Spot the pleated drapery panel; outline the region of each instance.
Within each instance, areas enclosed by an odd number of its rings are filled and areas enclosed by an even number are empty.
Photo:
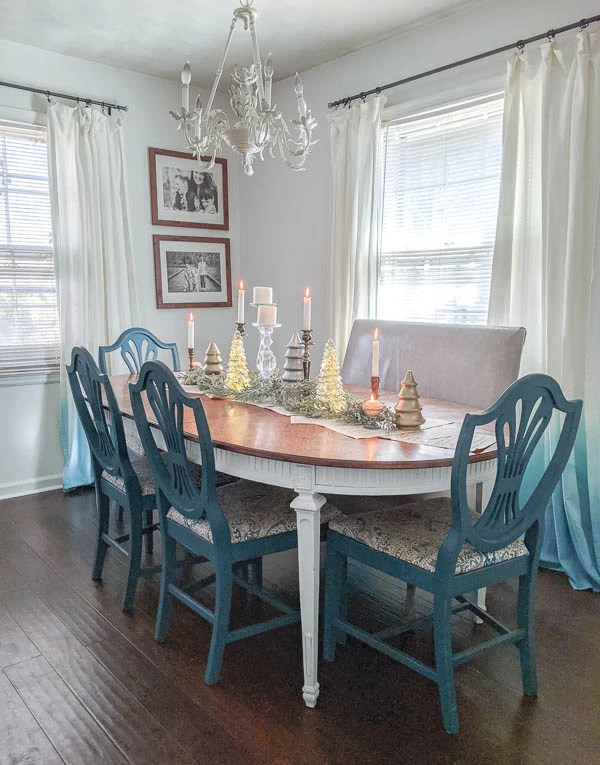
[[[541,564],[566,572],[574,587],[600,589],[600,473],[597,462],[600,451],[600,142],[600,37],[586,30],[563,42],[553,41],[511,57],[505,103],[503,172],[498,225],[493,267],[489,323],[524,325],[527,330],[521,372],[545,372],[558,379],[567,397],[584,399],[584,416],[572,460],[549,506]]]
[[[68,387],[65,370],[73,345],[84,345],[95,356],[99,345],[112,341],[126,328],[132,326],[137,315],[132,244],[128,206],[128,190],[125,169],[123,128],[119,117],[110,117],[101,111],[79,105],[72,107],[52,102],[48,109],[48,145],[50,188],[58,286],[62,357],[61,366],[61,441],[65,458],[63,488],[68,489],[91,483],[93,479],[89,452]]]

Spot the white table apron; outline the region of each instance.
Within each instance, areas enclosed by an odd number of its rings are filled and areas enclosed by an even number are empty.
[[[447,491],[450,486],[451,467],[442,467],[407,469],[355,469],[302,464],[242,454],[215,447],[215,461],[217,470],[242,478],[272,485],[293,489],[299,495],[290,503],[297,516],[299,577],[304,680],[302,692],[307,707],[315,707],[319,693],[318,672],[318,656],[320,545],[320,510],[325,501],[324,494],[377,495],[403,495]],[[469,464],[467,471],[467,483],[488,487],[495,476],[496,459]],[[200,448],[197,442],[186,439],[186,448],[190,461],[201,464]],[[137,439],[137,431],[133,420],[124,417],[126,437]],[[160,446],[160,433],[156,439]]]

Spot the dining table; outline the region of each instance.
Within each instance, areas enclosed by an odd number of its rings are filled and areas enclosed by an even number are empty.
[[[216,469],[237,477],[294,490],[295,496],[290,504],[297,517],[299,584],[304,679],[302,690],[304,702],[309,707],[315,707],[319,696],[318,653],[320,553],[320,511],[330,495],[364,496],[366,510],[369,496],[409,495],[449,491],[454,449],[430,444],[391,440],[374,431],[373,437],[353,438],[314,423],[295,424],[290,416],[261,407],[228,399],[214,398],[198,393],[202,399],[214,446]],[[476,486],[477,504],[485,502],[495,478],[497,453],[493,447],[471,453],[467,473],[467,484]],[[431,419],[460,424],[466,413],[478,408],[425,398],[420,401],[425,420]],[[112,386],[124,420],[126,436],[136,438],[136,432],[129,392],[129,383],[137,378],[131,375],[111,376]],[[190,411],[183,424],[187,453],[191,461],[200,463],[200,450],[195,422]],[[398,395],[382,392],[379,397],[383,403],[394,406]],[[347,386],[351,392],[362,398],[369,398],[367,389]]]

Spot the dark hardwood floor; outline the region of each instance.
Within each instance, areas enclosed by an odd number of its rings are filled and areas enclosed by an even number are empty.
[[[542,570],[539,577],[537,646],[540,693],[536,700],[522,697],[517,652],[509,647],[483,655],[456,670],[461,731],[454,738],[443,733],[435,684],[351,639],[332,664],[320,662],[321,696],[316,710],[305,709],[300,693],[303,662],[297,625],[227,646],[220,684],[207,688],[203,678],[210,634],[209,625],[178,603],[167,642],[160,646],[153,641],[153,623],[158,594],[158,579],[140,582],[134,616],[123,614],[120,603],[126,566],[114,551],[109,551],[103,584],[92,583],[89,572],[94,549],[95,511],[93,492],[84,490],[69,495],[53,492],[0,502],[0,765],[85,765],[131,763],[142,765],[293,763],[404,763],[541,764],[600,763],[600,596],[591,592],[574,592],[563,575]],[[404,608],[404,591],[382,576],[358,567],[351,569],[350,609],[373,627]],[[265,561],[265,582],[294,603],[297,585],[295,554],[281,554]],[[488,595],[491,609],[512,622],[513,584],[493,588]],[[402,637],[420,657],[431,659],[431,632],[428,628]],[[464,618],[456,622],[456,645],[466,645],[487,629]],[[261,606],[241,592],[234,599],[234,619],[241,624]],[[428,606],[418,591],[417,610]]]

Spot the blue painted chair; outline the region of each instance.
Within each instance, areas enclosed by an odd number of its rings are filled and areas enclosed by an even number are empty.
[[[216,487],[214,448],[200,397],[187,395],[170,370],[162,362],[150,361],[143,365],[137,383],[130,384],[132,406],[139,434],[155,476],[163,550],[163,564],[159,605],[155,631],[155,639],[161,643],[167,636],[174,596],[212,624],[212,634],[205,676],[207,685],[217,682],[226,644],[299,621],[299,613],[263,590],[260,582],[237,574],[247,562],[262,560],[263,556],[297,547],[296,515],[289,507],[295,492],[244,480],[220,487]],[[232,630],[229,626],[232,591],[234,582],[281,612],[279,616],[248,626]],[[184,589],[174,581],[177,544],[211,562],[214,573]],[[194,480],[186,454],[183,427],[186,411],[190,411],[196,423],[202,463],[202,479],[200,485]],[[211,583],[216,583],[214,612],[193,598],[189,593]],[[166,452],[159,451],[147,413],[151,412],[166,446]],[[326,505],[322,510],[323,533],[326,522],[338,512]]]
[[[143,363],[148,360],[156,360],[160,349],[170,351],[172,359],[172,367],[174,371],[180,371],[180,362],[178,350],[175,343],[166,343],[161,341],[149,330],[141,328],[131,328],[124,331],[113,344],[99,347],[99,366],[102,373],[107,374],[107,355],[112,352],[119,351],[131,374],[138,374]]]
[[[481,650],[514,643],[519,651],[524,694],[537,695],[534,636],[535,590],[546,507],[569,458],[581,416],[582,401],[567,401],[555,379],[536,373],[515,381],[490,409],[464,418],[452,468],[450,498],[438,498],[331,521],[327,542],[324,657],[331,662],[335,657],[336,643],[342,643],[349,634],[438,683],[444,727],[448,733],[456,733],[459,727],[453,668]],[[370,633],[348,621],[345,600],[348,559],[354,559],[433,594],[433,630],[436,666],[432,667],[389,643],[389,639],[414,628],[422,619]],[[494,423],[498,457],[495,484],[487,506],[481,515],[473,514],[467,503],[466,472],[475,428]],[[467,599],[467,593],[513,577],[519,577],[516,629],[511,629]],[[547,468],[527,498],[522,488],[524,475],[532,455],[556,410],[563,413],[557,444]],[[469,609],[499,633],[496,637],[458,652],[452,653],[451,615]]]
[[[99,519],[95,560],[93,565],[92,579],[101,581],[106,552],[109,546],[115,548],[129,558],[127,581],[123,601],[123,610],[130,611],[133,607],[138,576],[148,576],[159,571],[159,567],[141,568],[142,540],[145,536],[148,542],[147,549],[151,554],[153,533],[158,527],[152,516],[156,503],[153,474],[147,460],[142,458],[132,463],[128,453],[120,411],[108,377],[100,371],[89,351],[82,347],[74,347],[67,373],[76,408],[91,451]],[[119,509],[123,507],[129,510],[130,533],[115,537],[109,536],[110,504],[111,499]],[[129,551],[122,545],[129,540]]]

